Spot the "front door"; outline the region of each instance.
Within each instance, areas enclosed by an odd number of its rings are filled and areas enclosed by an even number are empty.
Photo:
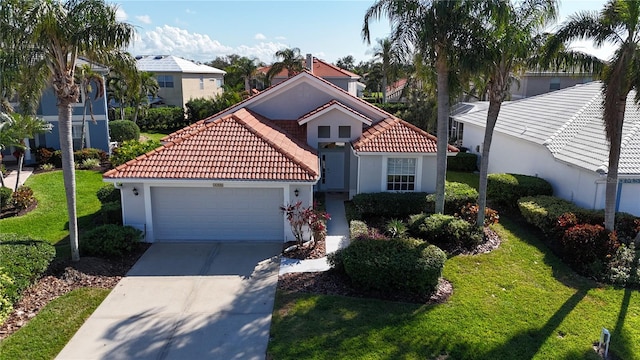
[[[321,154],[322,166],[322,188],[325,190],[335,190],[342,191],[345,189],[344,152],[324,152]]]

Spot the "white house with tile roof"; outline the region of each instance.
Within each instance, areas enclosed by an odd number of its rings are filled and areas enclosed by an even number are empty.
[[[608,142],[604,131],[601,82],[592,82],[537,96],[503,104],[497,122],[492,142],[489,169],[490,173],[514,173],[538,176],[547,180],[553,185],[555,195],[573,202],[582,207],[593,209],[604,209],[606,176],[608,169]],[[640,110],[633,100],[635,96],[633,92],[629,94],[625,115],[619,173],[617,210],[640,216]],[[487,110],[468,113],[454,118],[464,124],[463,145],[475,153],[481,154]]]
[[[418,191],[431,192],[435,191],[436,138],[416,127],[399,119],[308,72],[305,71],[206,119],[201,120],[164,138],[163,146],[105,173],[103,178],[121,188],[124,223],[145,230],[146,241],[263,240],[293,240],[287,220],[278,208],[282,205],[300,201],[306,206],[312,205],[314,191],[347,192],[350,196],[364,192],[399,191]],[[457,149],[449,146],[447,155],[456,155]]]
[[[136,66],[139,71],[144,71],[154,73],[160,87],[158,95],[166,105],[179,106],[184,107],[186,103],[192,99],[201,98],[212,98],[223,92],[223,88],[225,71],[209,66],[192,62],[175,56],[167,55],[136,56]]]

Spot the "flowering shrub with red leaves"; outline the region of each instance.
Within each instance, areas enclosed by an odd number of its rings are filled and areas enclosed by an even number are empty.
[[[320,240],[325,238],[327,232],[326,221],[330,219],[330,215],[323,211],[316,210],[315,206],[303,207],[301,200],[293,204],[284,205],[279,208],[286,215],[297,243],[301,245],[305,240],[304,236],[308,229],[310,230],[315,241],[313,246]]]
[[[468,203],[462,207],[459,213],[456,213],[454,216],[458,217],[465,220],[475,226],[479,209],[478,204]],[[485,211],[484,227],[487,227],[492,224],[497,224],[499,221],[499,215],[497,211],[490,208],[486,206]]]
[[[588,273],[594,265],[602,264],[610,260],[620,245],[616,236],[615,232],[608,231],[603,227],[599,225],[583,224],[578,224],[567,229],[561,238],[560,242],[565,261],[577,267],[580,272]]]

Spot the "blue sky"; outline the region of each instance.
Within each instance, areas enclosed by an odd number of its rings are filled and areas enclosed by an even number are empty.
[[[118,6],[120,19],[135,25],[137,32],[135,41],[130,50],[134,55],[169,54],[199,61],[210,61],[216,57],[235,53],[245,56],[258,58],[267,63],[274,61],[274,53],[279,49],[287,47],[299,47],[303,54],[309,53],[333,63],[339,58],[348,55],[355,56],[356,62],[369,60],[372,56],[371,47],[362,41],[361,32],[365,12],[373,4],[373,0],[310,1],[304,0],[274,1],[217,1],[117,0],[111,2]],[[560,18],[564,19],[568,15],[580,10],[600,10],[605,0],[563,0],[560,9]],[[385,18],[373,23],[371,29],[372,42],[389,34],[389,25]],[[606,58],[612,53],[610,48],[595,50],[586,42],[574,44],[574,47]]]

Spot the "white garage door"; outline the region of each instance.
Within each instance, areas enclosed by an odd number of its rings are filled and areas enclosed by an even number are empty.
[[[187,188],[151,187],[154,234],[157,241],[249,240],[266,241],[283,240],[284,224],[284,219],[279,207],[283,202],[283,189],[213,188]]]

